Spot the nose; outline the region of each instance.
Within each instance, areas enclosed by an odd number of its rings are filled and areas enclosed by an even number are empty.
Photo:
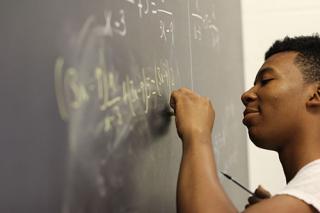
[[[254,87],[251,88],[242,94],[241,99],[242,103],[246,106],[250,103],[256,100],[257,99],[257,95],[255,91],[254,92]]]

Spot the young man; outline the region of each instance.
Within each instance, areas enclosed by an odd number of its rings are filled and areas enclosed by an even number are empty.
[[[245,108],[243,122],[247,127],[250,138],[257,147],[277,151],[285,174],[287,185],[284,190],[269,199],[265,199],[247,208],[244,212],[257,212],[261,213],[268,212],[320,212],[320,38],[316,35],[303,37],[287,38],[275,43],[266,54],[264,63],[258,72],[253,87],[244,93],[241,98]],[[209,100],[185,88],[172,92],[170,104],[175,111],[177,131],[183,143],[183,153],[178,180],[177,199],[178,212],[202,213],[217,212],[221,213],[238,212],[224,191],[219,181],[214,158],[211,135],[215,117],[215,113]],[[267,194],[258,189],[257,196]],[[257,202],[251,199],[251,203]]]

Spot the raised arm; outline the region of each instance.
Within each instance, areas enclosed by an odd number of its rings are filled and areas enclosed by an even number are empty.
[[[236,209],[226,195],[219,181],[216,170],[216,166],[214,158],[211,136],[215,116],[213,108],[208,98],[202,97],[185,88],[173,92],[170,103],[175,112],[177,130],[179,135],[182,140],[183,148],[183,154],[179,173],[177,195],[177,204],[178,212],[183,213],[193,213],[197,212],[202,213],[222,212],[226,213],[231,212],[236,212]]]
[[[174,109],[176,118],[176,125],[179,137],[182,139],[183,151],[178,180],[177,197],[177,209],[179,213],[229,213],[238,212],[224,191],[219,181],[212,145],[211,136],[215,115],[211,102],[206,98],[200,96],[188,89],[182,88],[172,93],[171,97],[170,106]],[[269,199],[265,199],[247,208],[244,213],[265,213],[276,212],[287,213],[298,212],[309,213],[316,212],[313,208],[304,202],[291,196],[283,195],[275,196]]]

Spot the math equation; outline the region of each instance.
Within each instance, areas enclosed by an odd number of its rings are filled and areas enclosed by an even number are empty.
[[[166,100],[166,105],[169,105],[169,98],[172,91],[176,86],[189,86],[176,84],[181,76],[180,69],[181,63],[184,67],[189,66],[191,70],[189,79],[193,88],[192,57],[192,45],[203,43],[213,49],[219,44],[220,36],[214,5],[204,8],[199,0],[189,1],[184,5],[185,11],[181,12],[179,6],[172,7],[173,3],[167,0],[123,0],[115,7],[107,7],[85,18],[79,30],[72,35],[73,49],[65,56],[61,56],[56,59],[54,69],[56,94],[59,111],[62,119],[68,121],[72,113],[94,105],[98,113],[103,114],[95,126],[98,131],[107,133],[113,129],[124,125],[129,117],[145,116],[156,107],[154,103]],[[117,50],[105,48],[113,42],[122,44],[117,46],[123,49],[128,48],[128,52],[134,57],[141,58],[152,55],[152,63],[143,63],[139,62],[122,70],[121,66],[116,67],[106,61]],[[147,30],[155,32],[145,39],[157,44],[156,48],[147,46],[132,50],[130,45],[134,45],[132,30],[139,28],[143,37]],[[184,54],[189,58],[180,60],[181,51],[177,53],[176,49],[179,42],[178,37],[187,40]],[[185,27],[179,28],[182,19]],[[147,27],[139,26],[150,22]],[[131,64],[127,60],[122,63]],[[128,43],[126,39],[132,39]],[[158,54],[161,50],[164,54]]]

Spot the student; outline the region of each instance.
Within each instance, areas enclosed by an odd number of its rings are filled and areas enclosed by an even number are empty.
[[[256,146],[277,152],[285,174],[287,185],[282,191],[268,199],[263,199],[255,204],[248,207],[243,211],[248,213],[281,212],[302,212],[308,213],[320,211],[320,40],[319,35],[290,38],[286,37],[283,41],[276,41],[266,54],[264,63],[258,72],[253,87],[244,93],[241,98],[245,108],[243,122],[247,127],[250,138]],[[215,113],[209,98],[202,97],[188,89],[182,88],[172,93],[170,104],[175,111],[177,132],[183,143],[183,152],[178,179],[177,198],[177,204],[178,212],[203,213],[210,212],[227,213],[237,211],[220,184],[215,163],[211,135],[215,117]],[[268,198],[268,194],[260,188],[256,191],[257,197]],[[258,200],[250,199],[251,204]]]

